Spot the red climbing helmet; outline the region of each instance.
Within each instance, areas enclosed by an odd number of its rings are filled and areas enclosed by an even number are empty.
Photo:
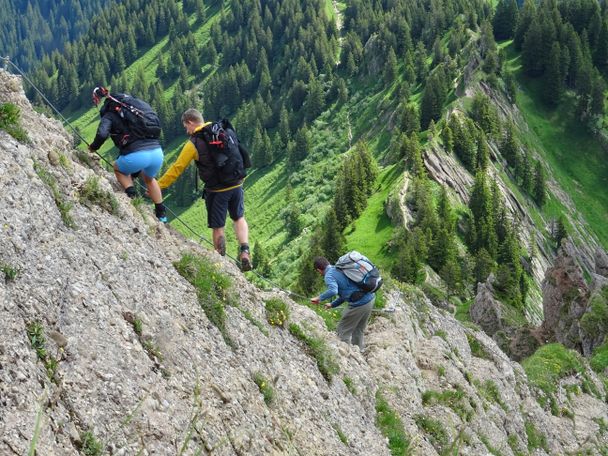
[[[92,100],[96,107],[99,104],[100,100],[108,95],[108,89],[102,86],[98,86],[93,89],[92,96]]]

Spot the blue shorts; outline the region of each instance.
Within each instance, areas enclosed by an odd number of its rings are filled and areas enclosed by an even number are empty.
[[[128,175],[141,171],[148,177],[155,177],[159,171],[162,165],[164,156],[161,147],[149,150],[143,150],[130,153],[126,155],[121,155],[116,161],[116,166],[121,173]]]
[[[226,191],[216,192],[205,190],[205,201],[207,212],[208,228],[221,228],[225,226],[226,214],[228,212],[232,220],[237,220],[244,216],[244,193],[242,185],[233,189]]]

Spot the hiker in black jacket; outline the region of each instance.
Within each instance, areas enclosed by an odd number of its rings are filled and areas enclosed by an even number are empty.
[[[94,141],[89,146],[90,152],[96,152],[110,136],[120,154],[114,165],[114,172],[117,179],[129,197],[133,198],[137,196],[133,183],[133,175],[137,176],[140,172],[148,190],[148,193],[155,205],[155,213],[160,222],[167,223],[167,218],[161,190],[155,178],[162,165],[164,156],[159,140],[160,130],[160,125],[157,121],[154,131],[147,133],[145,129],[137,124],[139,120],[132,112],[128,112],[134,105],[137,113],[156,116],[148,104],[125,94],[110,94],[105,87],[96,87],[93,92],[93,101],[97,107],[102,97],[106,99],[100,111],[101,118]]]

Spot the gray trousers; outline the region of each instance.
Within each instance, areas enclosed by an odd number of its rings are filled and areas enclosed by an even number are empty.
[[[345,342],[357,345],[362,349],[364,348],[364,331],[366,327],[374,305],[375,296],[371,301],[364,305],[352,308],[348,307],[344,309],[341,319],[337,327],[337,334],[340,339]]]

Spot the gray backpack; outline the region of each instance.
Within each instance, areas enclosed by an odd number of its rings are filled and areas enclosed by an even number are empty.
[[[341,271],[364,292],[376,292],[381,286],[383,282],[378,269],[368,258],[356,251],[351,251],[339,258],[334,266]]]

